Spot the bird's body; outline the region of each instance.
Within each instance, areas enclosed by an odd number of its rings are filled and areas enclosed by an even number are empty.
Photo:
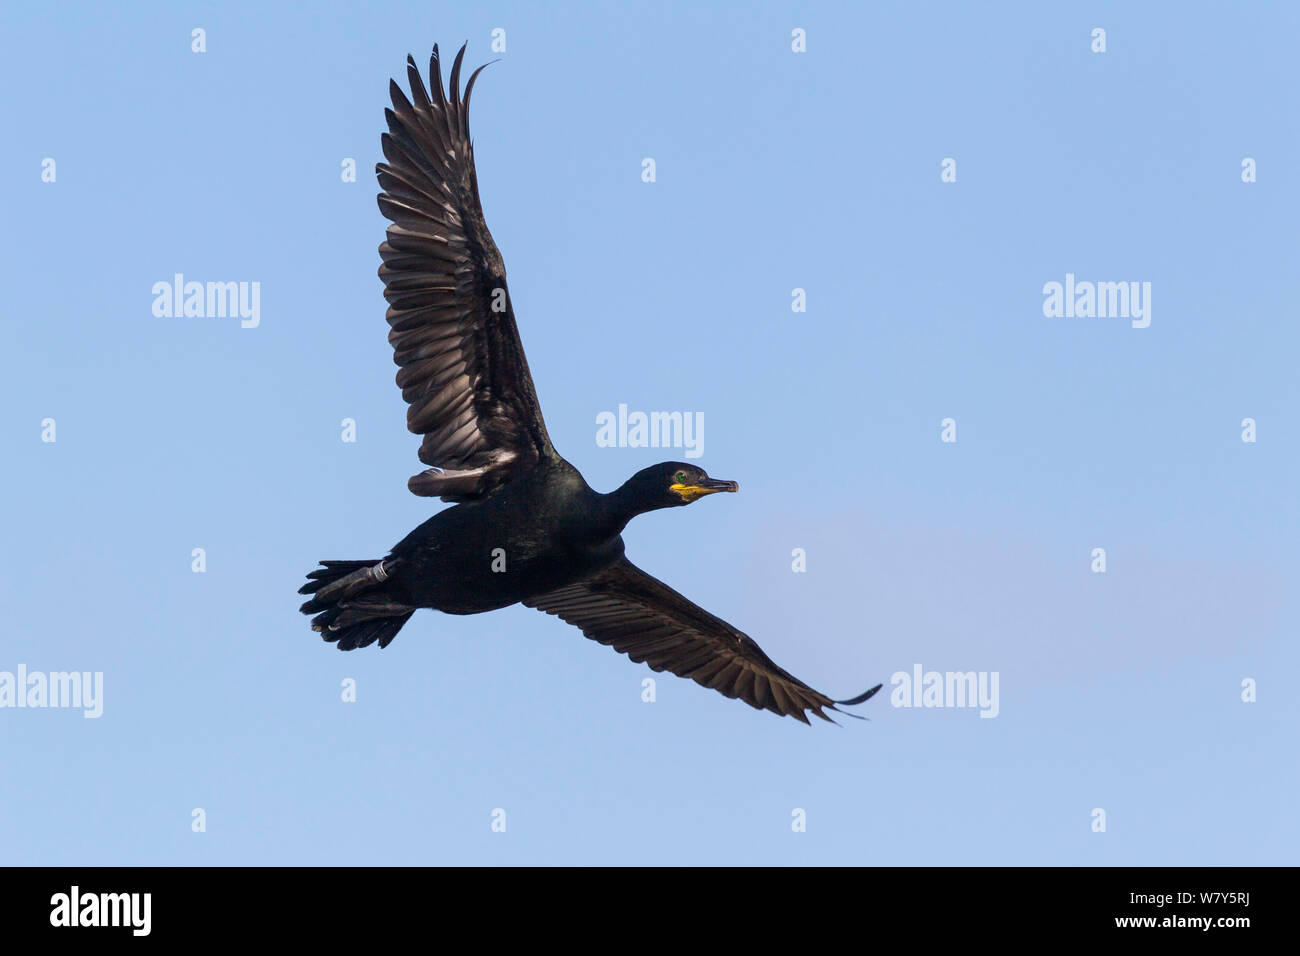
[[[597,494],[567,460],[547,458],[483,499],[457,504],[432,516],[393,548],[390,591],[405,603],[453,614],[471,614],[505,607],[586,578],[614,564],[623,554],[622,528],[613,517],[612,496]]]
[[[659,671],[667,670],[754,706],[801,719],[869,699],[880,685],[851,700],[833,701],[777,666],[749,637],[631,564],[624,555],[623,529],[637,514],[685,506],[709,494],[738,491],[736,482],[715,480],[693,464],[668,461],[640,470],[612,493],[598,494],[552,446],[533,387],[506,285],[504,264],[482,217],[468,125],[468,105],[479,67],[460,94],[461,49],[450,73],[450,95],[444,92],[436,45],[427,90],[413,60],[408,59],[411,100],[393,82],[383,151],[388,162],[377,167],[380,210],[392,221],[380,251],[398,384],[408,405],[407,428],[423,436],[419,459],[431,467],[407,482],[411,492],[455,503],[413,530],[382,559],[323,562],[299,591],[312,597],[300,607],[323,637],[343,650],[390,643],[417,609],[430,608],[452,614],[476,614],[522,602],[575,625],[587,636]]]

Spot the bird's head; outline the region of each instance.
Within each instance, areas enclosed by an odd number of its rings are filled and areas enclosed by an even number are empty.
[[[719,492],[737,492],[739,487],[736,482],[710,478],[701,468],[682,462],[664,462],[639,471],[628,483],[635,486],[637,497],[652,509],[681,506],[691,503],[704,496]]]

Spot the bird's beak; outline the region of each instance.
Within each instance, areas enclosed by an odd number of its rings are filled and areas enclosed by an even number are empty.
[[[739,488],[738,483],[734,481],[720,480],[709,478],[701,482],[697,487],[706,489],[705,493],[724,492],[738,492]]]
[[[691,502],[703,496],[719,492],[738,492],[738,482],[706,478],[693,485],[675,484],[669,487],[687,502]]]

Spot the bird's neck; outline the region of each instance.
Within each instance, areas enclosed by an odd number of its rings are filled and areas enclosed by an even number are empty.
[[[599,496],[597,510],[598,518],[597,522],[603,537],[613,537],[619,535],[633,518],[640,514],[656,509],[656,505],[646,505],[643,496],[639,495],[629,480],[613,492]]]

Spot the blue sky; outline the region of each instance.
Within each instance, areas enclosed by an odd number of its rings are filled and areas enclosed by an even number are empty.
[[[1295,9],[1289,5],[979,4],[537,5],[389,3],[364,6],[136,5],[95,10],[8,4],[0,15],[4,298],[0,340],[5,535],[0,670],[103,672],[103,711],[0,708],[0,861],[22,864],[464,863],[1160,864],[1295,863],[1297,856],[1297,493],[1297,180]],[[389,76],[469,39],[469,64],[500,58],[478,81],[472,121],[485,214],[508,267],[512,299],[553,442],[602,491],[674,451],[597,446],[595,416],[619,407],[703,414],[705,469],[741,483],[742,493],[636,519],[625,536],[634,562],[752,635],[783,666],[835,697],[887,685],[841,729],[782,721],[665,674],[643,703],[644,668],[521,606],[471,618],[419,611],[389,649],[339,654],[307,629],[295,590],[319,558],[377,558],[440,505],[406,493],[419,441],[405,430],[376,272],[384,227],[373,182]],[[179,273],[198,281],[259,282],[260,320],[155,317],[151,287]],[[1149,327],[1121,318],[1046,318],[1043,287],[1073,274],[1080,281],[1151,283]],[[922,671],[998,673],[999,709],[892,707],[892,674]]]

